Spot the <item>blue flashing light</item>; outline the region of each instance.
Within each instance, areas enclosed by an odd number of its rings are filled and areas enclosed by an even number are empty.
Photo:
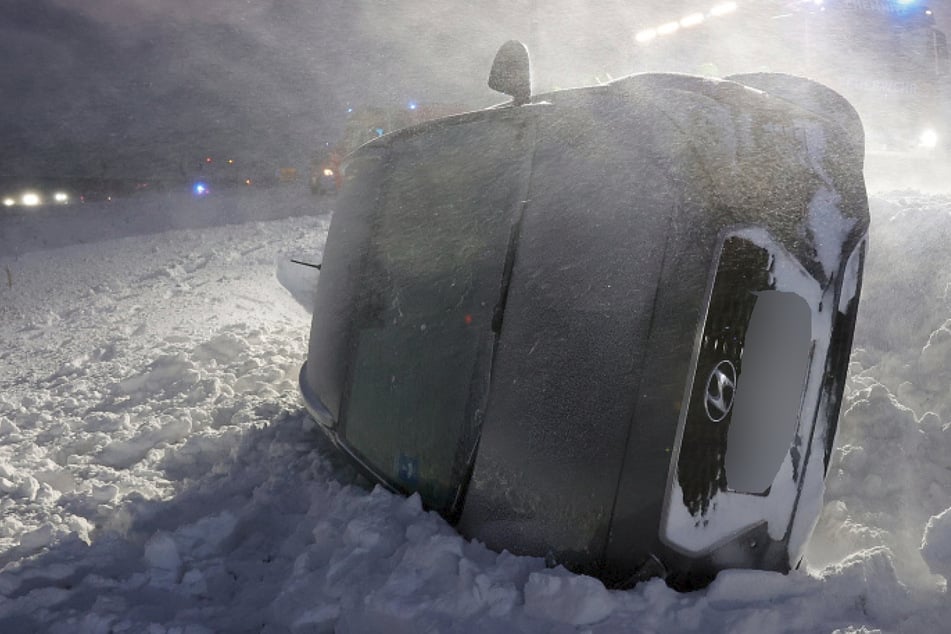
[[[409,102],[408,107],[409,110],[416,110],[417,108],[418,107],[416,102]]]
[[[347,113],[351,113],[353,112],[353,108],[351,107],[350,106],[347,110]]]
[[[193,186],[193,194],[200,197],[209,194],[209,189],[206,183],[198,181]]]
[[[384,132],[385,132],[384,129],[380,128],[376,128],[375,131],[378,137],[383,136]]]

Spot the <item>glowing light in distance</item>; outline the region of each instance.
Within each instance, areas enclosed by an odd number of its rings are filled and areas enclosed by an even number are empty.
[[[328,168],[323,169],[323,175],[326,176],[333,176],[334,173],[332,169]]]
[[[54,195],[54,200],[60,203],[64,203],[68,201],[68,195],[64,192],[55,192]]]
[[[4,206],[9,207],[15,205],[16,201],[12,198],[7,197],[2,200]]]
[[[227,162],[229,165],[233,165],[234,164],[234,160],[232,159],[228,159]]]
[[[40,204],[40,198],[38,194],[31,192],[27,192],[22,195],[21,199],[21,203],[26,206],[36,206]]]
[[[245,184],[250,186],[252,184],[252,180],[250,178],[246,178],[244,182],[245,182]]]
[[[211,163],[213,159],[210,156],[205,158],[205,163]]]
[[[640,43],[647,43],[653,40],[657,37],[657,31],[654,29],[647,29],[639,32],[635,35],[635,40]]]
[[[417,103],[413,102],[410,102],[408,105],[408,109],[412,110],[416,110],[418,106]]]
[[[681,27],[687,28],[701,24],[705,19],[703,13],[693,13],[682,18],[679,23]]]
[[[737,2],[725,2],[713,6],[710,10],[710,15],[715,16],[720,16],[728,14],[734,12],[737,8]]]
[[[938,135],[936,131],[932,129],[926,129],[921,134],[919,138],[919,146],[926,148],[935,148],[938,144]]]
[[[209,191],[207,184],[200,182],[196,182],[193,187],[193,193],[197,196],[201,196],[206,195]]]

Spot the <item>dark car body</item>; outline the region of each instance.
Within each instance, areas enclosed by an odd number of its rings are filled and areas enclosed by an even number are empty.
[[[641,74],[601,86],[543,94],[526,103],[444,118],[382,137],[358,149],[345,163],[346,179],[327,239],[301,387],[307,407],[333,441],[373,478],[395,491],[420,493],[425,504],[489,547],[542,556],[619,585],[657,573],[684,588],[703,583],[725,567],[748,567],[785,571],[796,565],[817,517],[840,405],[857,309],[869,215],[862,171],[862,127],[849,103],[822,85],[789,76],[749,75],[730,81],[669,74]]]

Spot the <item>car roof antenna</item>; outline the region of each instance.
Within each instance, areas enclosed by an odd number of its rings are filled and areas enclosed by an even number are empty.
[[[518,106],[529,103],[532,97],[531,70],[528,48],[519,40],[511,40],[504,43],[499,49],[495,57],[488,80],[488,86],[494,90],[509,95],[513,97],[513,105]]]

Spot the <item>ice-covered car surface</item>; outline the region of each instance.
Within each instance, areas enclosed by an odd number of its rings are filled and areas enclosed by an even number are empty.
[[[326,433],[374,479],[397,491],[420,493],[425,504],[492,548],[544,556],[617,585],[659,574],[678,587],[701,584],[726,567],[751,567],[784,571],[796,565],[819,512],[855,324],[868,223],[861,124],[848,102],[821,85],[791,76],[749,75],[731,81],[670,74],[641,74],[605,85],[536,96],[525,103],[442,119],[380,138],[355,152],[345,165],[346,182],[330,229],[315,301],[308,356],[300,377],[305,402]]]

